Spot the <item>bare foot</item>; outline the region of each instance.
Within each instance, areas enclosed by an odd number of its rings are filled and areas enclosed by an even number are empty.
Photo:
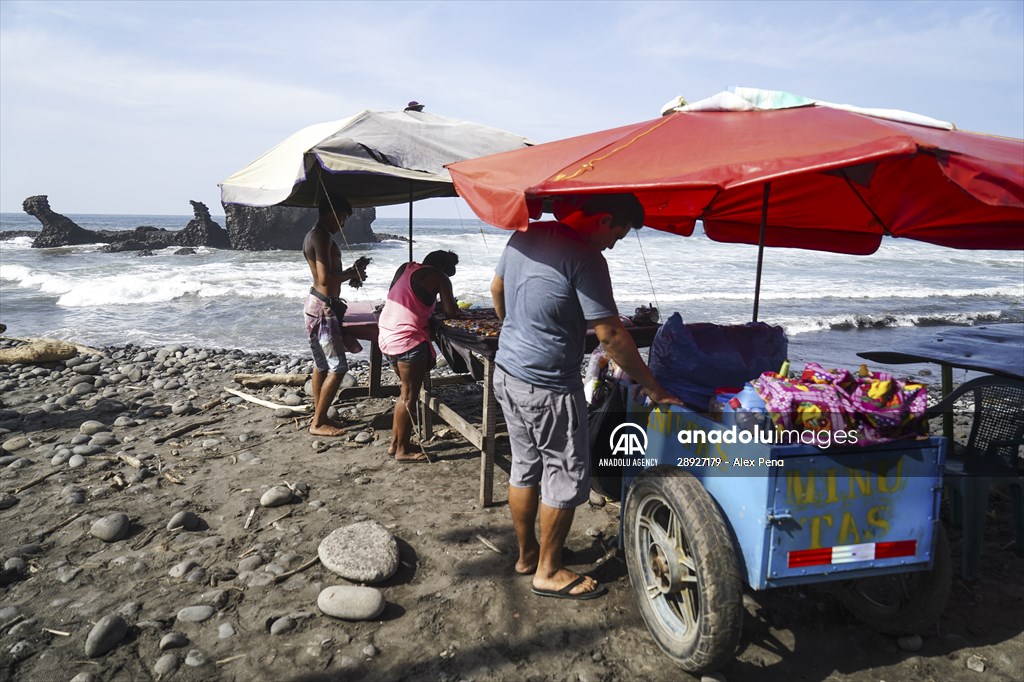
[[[430,462],[429,458],[424,452],[414,453],[402,451],[401,452],[395,451],[394,456],[395,460],[401,462]]]
[[[308,432],[312,435],[321,436],[341,436],[345,434],[345,430],[329,423],[319,426],[315,426],[311,425]]]
[[[387,451],[388,456],[394,456],[396,452],[396,447],[394,443],[391,443],[388,448]]]
[[[599,583],[593,578],[589,576],[581,576],[563,568],[550,577],[544,578],[536,574],[532,582],[533,588],[538,591],[548,593],[555,593],[564,588],[578,579],[582,578],[581,582],[573,587],[568,593],[569,596],[577,596],[593,592],[599,589]]]

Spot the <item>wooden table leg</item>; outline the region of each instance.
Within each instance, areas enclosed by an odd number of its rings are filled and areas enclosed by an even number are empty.
[[[382,353],[376,339],[371,340],[370,357],[369,397],[381,397]]]
[[[943,434],[947,441],[948,452],[952,452],[954,433],[953,413],[950,411],[943,414]],[[952,390],[952,367],[943,363],[941,366],[941,398],[944,399]]]
[[[433,437],[433,412],[429,406],[428,400],[431,395],[432,383],[429,369],[424,378],[419,396],[416,405],[411,407],[407,405],[407,409],[414,409],[419,428],[419,437],[422,442],[429,440]]]
[[[494,396],[492,383],[494,363],[490,358],[484,357],[483,362],[484,366],[483,389],[484,389],[482,418],[484,430],[481,457],[480,484],[480,505],[489,507],[493,501],[493,475],[495,448],[495,437],[498,407]]]

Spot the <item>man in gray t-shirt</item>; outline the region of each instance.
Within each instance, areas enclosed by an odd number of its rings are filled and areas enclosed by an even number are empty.
[[[607,264],[601,253],[643,223],[643,208],[633,194],[590,195],[558,222],[535,223],[511,237],[499,261],[491,288],[497,314],[503,321],[493,381],[508,427],[513,459],[509,487],[509,504],[519,545],[516,572],[533,575],[534,594],[573,599],[591,599],[605,591],[592,577],[577,575],[564,567],[561,554],[577,507],[588,499],[590,472],[588,422],[580,369],[587,326],[592,327],[607,354],[658,403],[683,404],[660,387],[640,357],[632,338],[622,326],[613,297]],[[539,514],[539,541],[535,526]]]

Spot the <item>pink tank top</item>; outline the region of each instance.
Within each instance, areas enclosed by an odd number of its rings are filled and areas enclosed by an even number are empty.
[[[435,309],[435,304],[425,305],[415,294],[411,285],[411,275],[425,266],[411,261],[389,291],[387,300],[378,320],[378,344],[382,352],[389,355],[397,355],[407,352],[424,341],[430,341],[429,320]],[[431,353],[437,357],[431,343]]]

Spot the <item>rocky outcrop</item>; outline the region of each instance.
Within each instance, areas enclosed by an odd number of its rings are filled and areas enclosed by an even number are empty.
[[[185,247],[207,246],[212,248],[227,249],[232,248],[228,233],[224,228],[212,220],[210,212],[206,205],[200,202],[190,200],[194,213],[194,217],[183,230],[178,233],[176,243]]]
[[[35,217],[41,222],[42,229],[33,242],[33,248],[47,248],[81,244],[95,243],[98,241],[94,232],[81,227],[68,218],[53,211],[50,207],[46,195],[37,195],[26,198],[23,203],[23,209],[26,213]]]
[[[33,242],[33,248],[48,248],[84,244],[105,243],[104,251],[111,252],[134,251],[161,249],[172,246],[206,246],[216,248],[231,248],[227,233],[221,226],[212,220],[208,208],[201,202],[191,201],[195,218],[181,231],[172,231],[151,226],[140,226],[132,230],[90,230],[83,228],[65,216],[55,212],[51,208],[46,195],[35,195],[24,200],[23,205],[25,212],[37,218],[43,227]]]
[[[223,204],[226,220],[227,231],[233,248],[241,250],[301,250],[304,236],[317,221],[317,210],[312,208],[278,206],[264,207],[252,207],[233,204]],[[375,208],[355,208],[353,215],[347,219],[342,234],[335,239],[343,249],[348,245],[361,244],[379,241],[370,226],[376,216]]]

